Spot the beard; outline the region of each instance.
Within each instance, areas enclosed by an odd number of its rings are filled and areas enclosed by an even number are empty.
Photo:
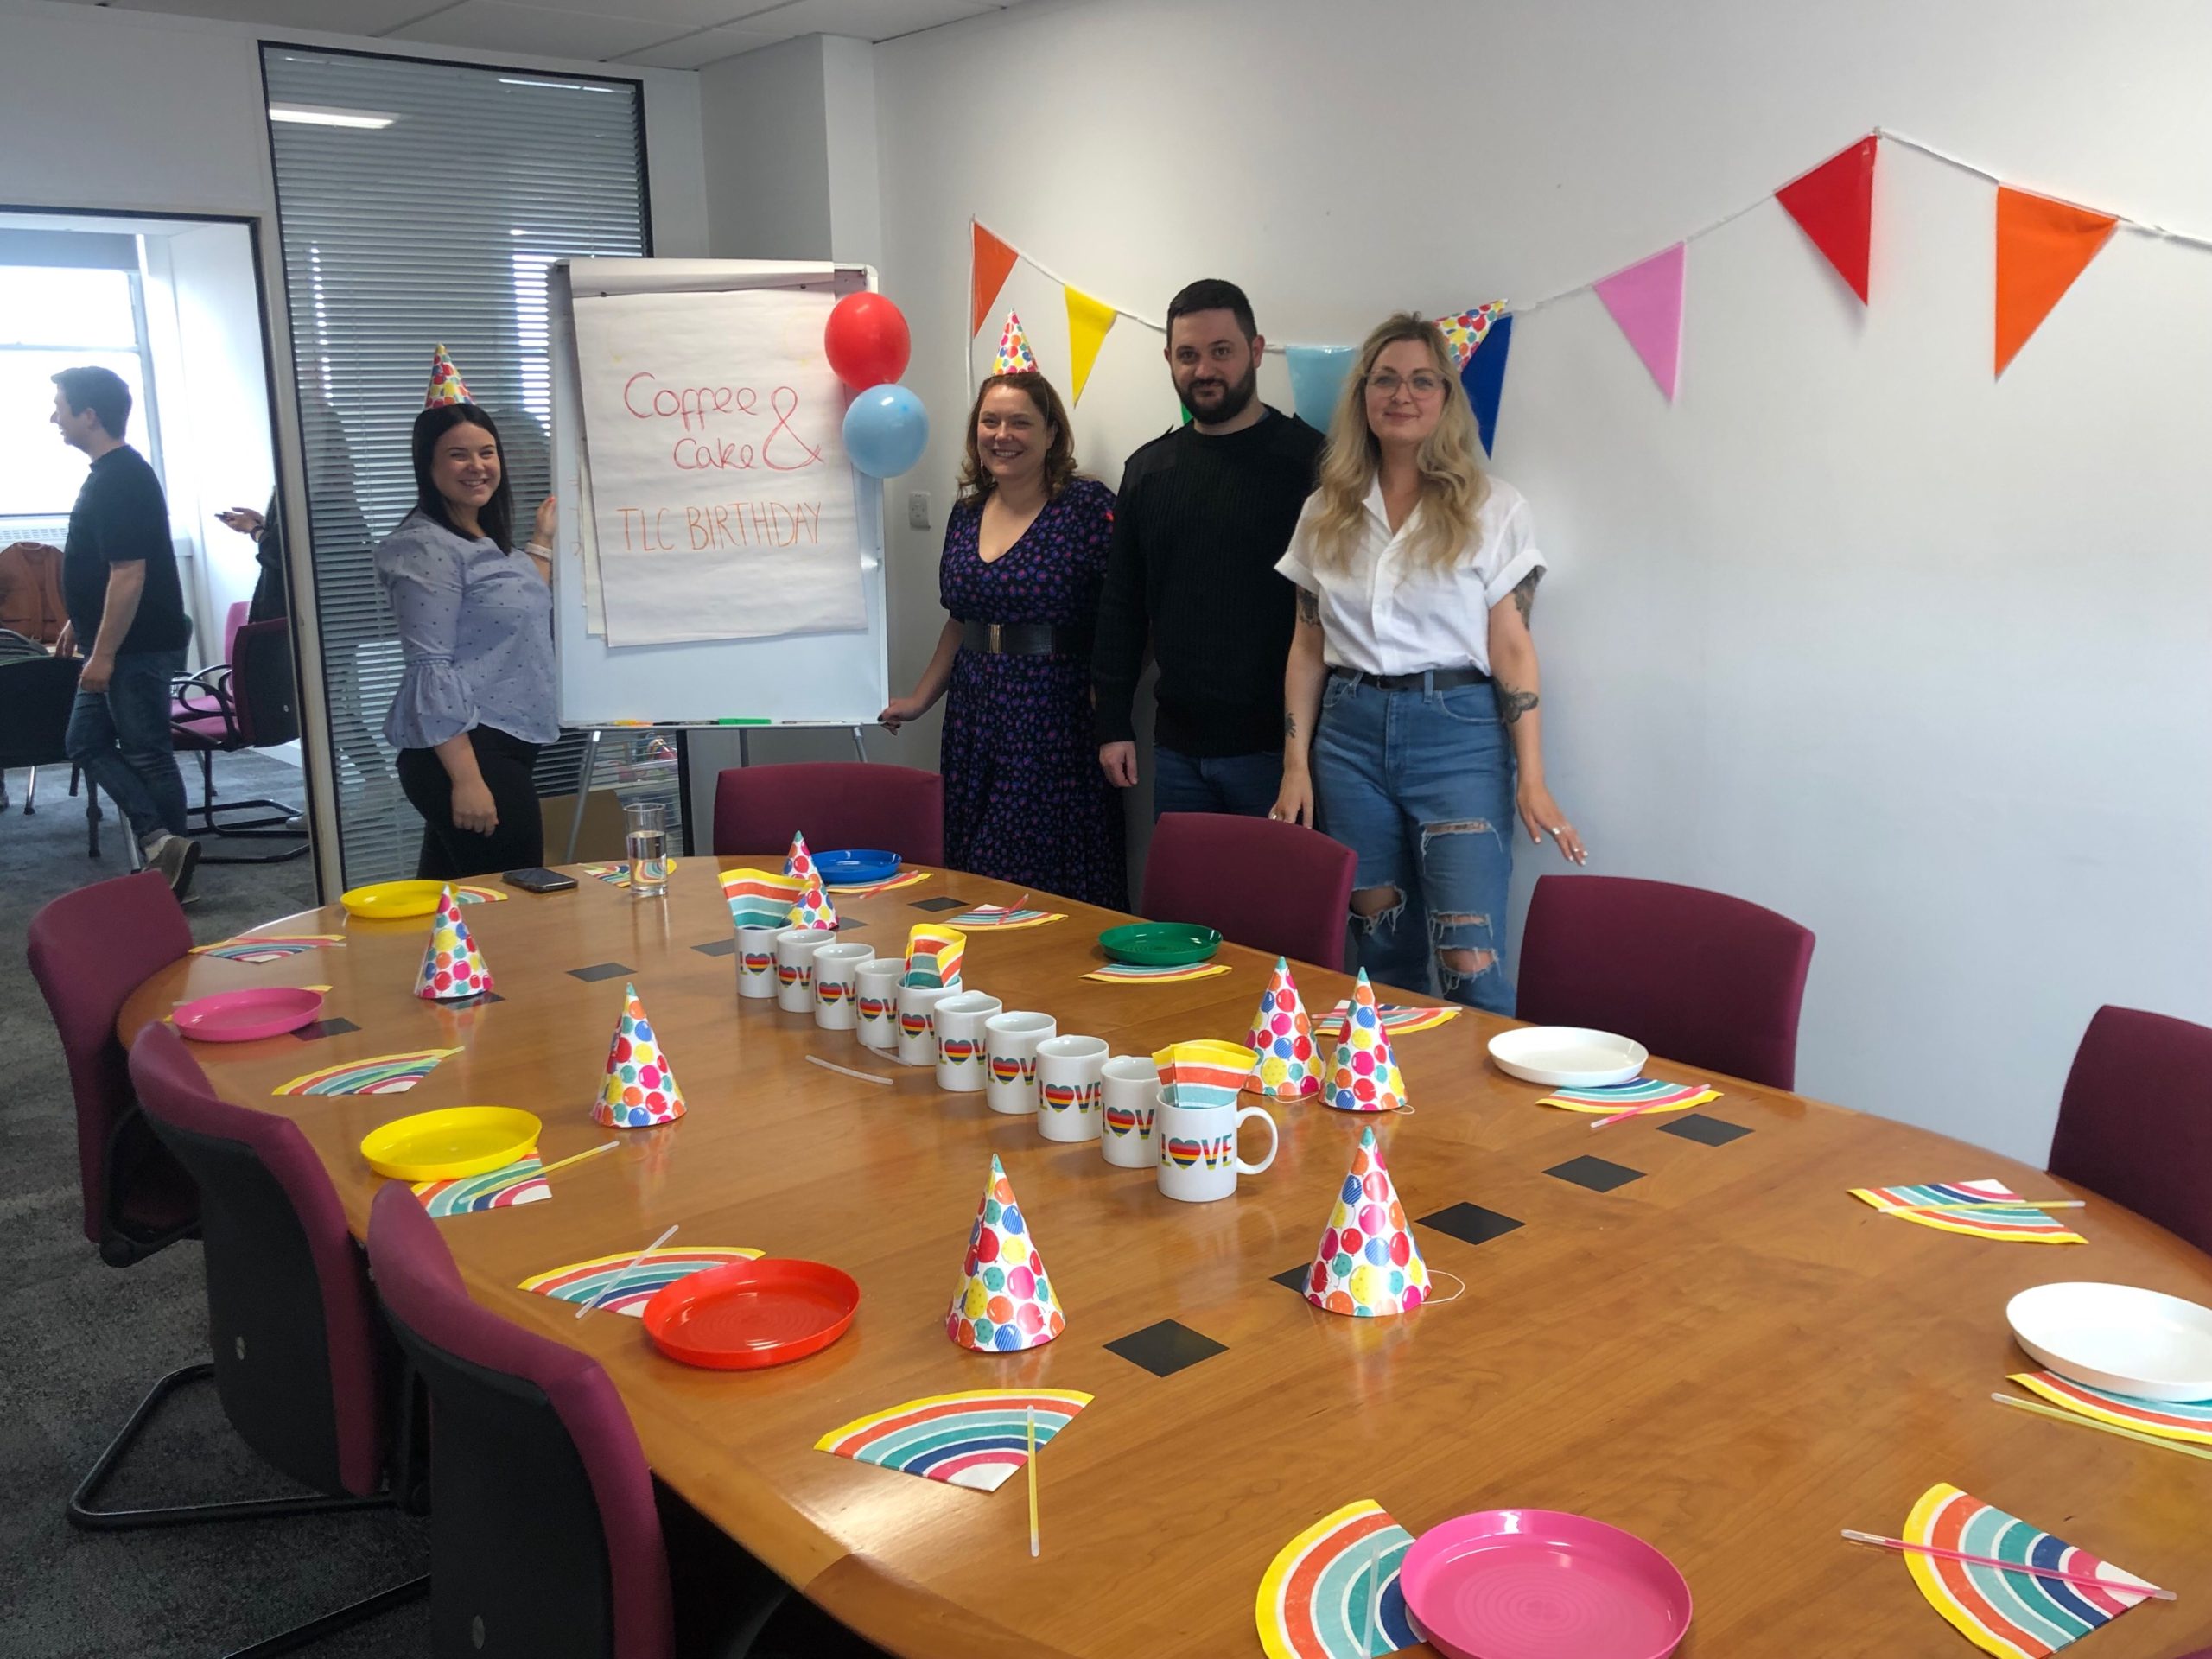
[[[1234,419],[1249,407],[1255,397],[1258,364],[1256,356],[1243,377],[1234,383],[1210,382],[1202,391],[1196,377],[1178,385],[1179,394],[1195,418],[1211,425]]]

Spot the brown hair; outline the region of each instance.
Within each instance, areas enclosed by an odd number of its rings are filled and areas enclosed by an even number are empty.
[[[981,462],[976,435],[982,399],[992,390],[1006,385],[1023,392],[1054,435],[1045,456],[1043,472],[1047,499],[1055,497],[1077,472],[1071,427],[1065,405],[1050,381],[1039,372],[1030,371],[993,374],[982,381],[968,418],[964,443],[964,460],[958,482],[958,500],[964,505],[978,505],[987,499],[996,482]]]

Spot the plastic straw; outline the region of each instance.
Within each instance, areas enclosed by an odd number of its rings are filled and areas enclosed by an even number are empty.
[[[1599,1118],[1589,1126],[1592,1130],[1600,1129],[1619,1122],[1652,1111],[1669,1108],[1679,1104],[1676,1101],[1663,1099],[1643,1103]]]
[[[810,1063],[834,1072],[882,1086],[893,1086],[893,1079],[870,1072],[838,1065],[817,1055],[809,1054],[804,1057]]]
[[[1841,1535],[1848,1541],[1971,1565],[1976,1565],[2056,1580],[2106,1592],[2139,1594],[2153,1599],[2171,1601],[2177,1599],[2172,1592],[2157,1586],[2066,1572],[2057,1568],[2015,1562],[1845,1529]]]
[[[1035,1410],[1033,1405],[1026,1408],[1027,1443],[1027,1464],[1030,1529],[1029,1552],[1033,1559],[1039,1557],[1040,1553]]]
[[[580,1307],[575,1317],[580,1320],[591,1312],[608,1295],[652,1253],[663,1246],[677,1232],[679,1224],[672,1224],[658,1238],[639,1252],[588,1301]]]
[[[2093,1429],[2211,1462],[2212,1449],[2194,1446],[2115,1424],[2112,1424],[2069,1410],[2001,1393],[1993,1393],[1991,1396],[1996,1402],[2064,1422]]]
[[[538,1173],[540,1177],[577,1163],[615,1147],[620,1144],[619,1141],[613,1141],[542,1166]]]

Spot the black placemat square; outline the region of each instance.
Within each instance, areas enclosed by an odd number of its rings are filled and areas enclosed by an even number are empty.
[[[736,938],[733,936],[690,947],[697,953],[710,957],[729,957],[734,955],[736,949]]]
[[[341,1016],[334,1016],[298,1027],[291,1033],[302,1041],[311,1041],[335,1035],[355,1032],[361,1029],[356,1023]]]
[[[503,1001],[505,998],[495,992],[486,992],[469,998],[450,1000],[442,1002],[439,1006],[454,1010],[468,1010]]]
[[[1273,1276],[1274,1281],[1303,1296],[1309,1281],[1312,1266],[1308,1264],[1296,1267]]]
[[[1225,1351],[1226,1346],[1172,1319],[1161,1321],[1105,1344],[1106,1349],[1163,1378]]]
[[[1547,1170],[1545,1173],[1597,1192],[1605,1192],[1643,1178],[1643,1172],[1592,1156],[1581,1156]]]
[[[968,901],[947,896],[940,895],[927,899],[911,902],[910,907],[921,911],[932,912],[968,909]]]
[[[611,962],[594,964],[569,970],[570,976],[586,982],[594,982],[611,978],[633,976],[636,970],[627,965]]]
[[[868,925],[862,921],[848,919],[841,914],[838,919],[836,931],[840,937],[843,935],[865,930]]]
[[[1446,1234],[1478,1246],[1525,1225],[1518,1219],[1469,1202],[1459,1202],[1426,1217],[1415,1217],[1417,1224]]]
[[[1752,1132],[1749,1128],[1695,1113],[1692,1113],[1662,1124],[1662,1131],[1709,1147],[1719,1147]]]

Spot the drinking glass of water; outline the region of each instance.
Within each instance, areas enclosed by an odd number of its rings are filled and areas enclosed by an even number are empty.
[[[669,873],[668,841],[664,807],[662,804],[639,802],[626,804],[626,837],[632,894],[638,897],[657,897],[665,894]]]

